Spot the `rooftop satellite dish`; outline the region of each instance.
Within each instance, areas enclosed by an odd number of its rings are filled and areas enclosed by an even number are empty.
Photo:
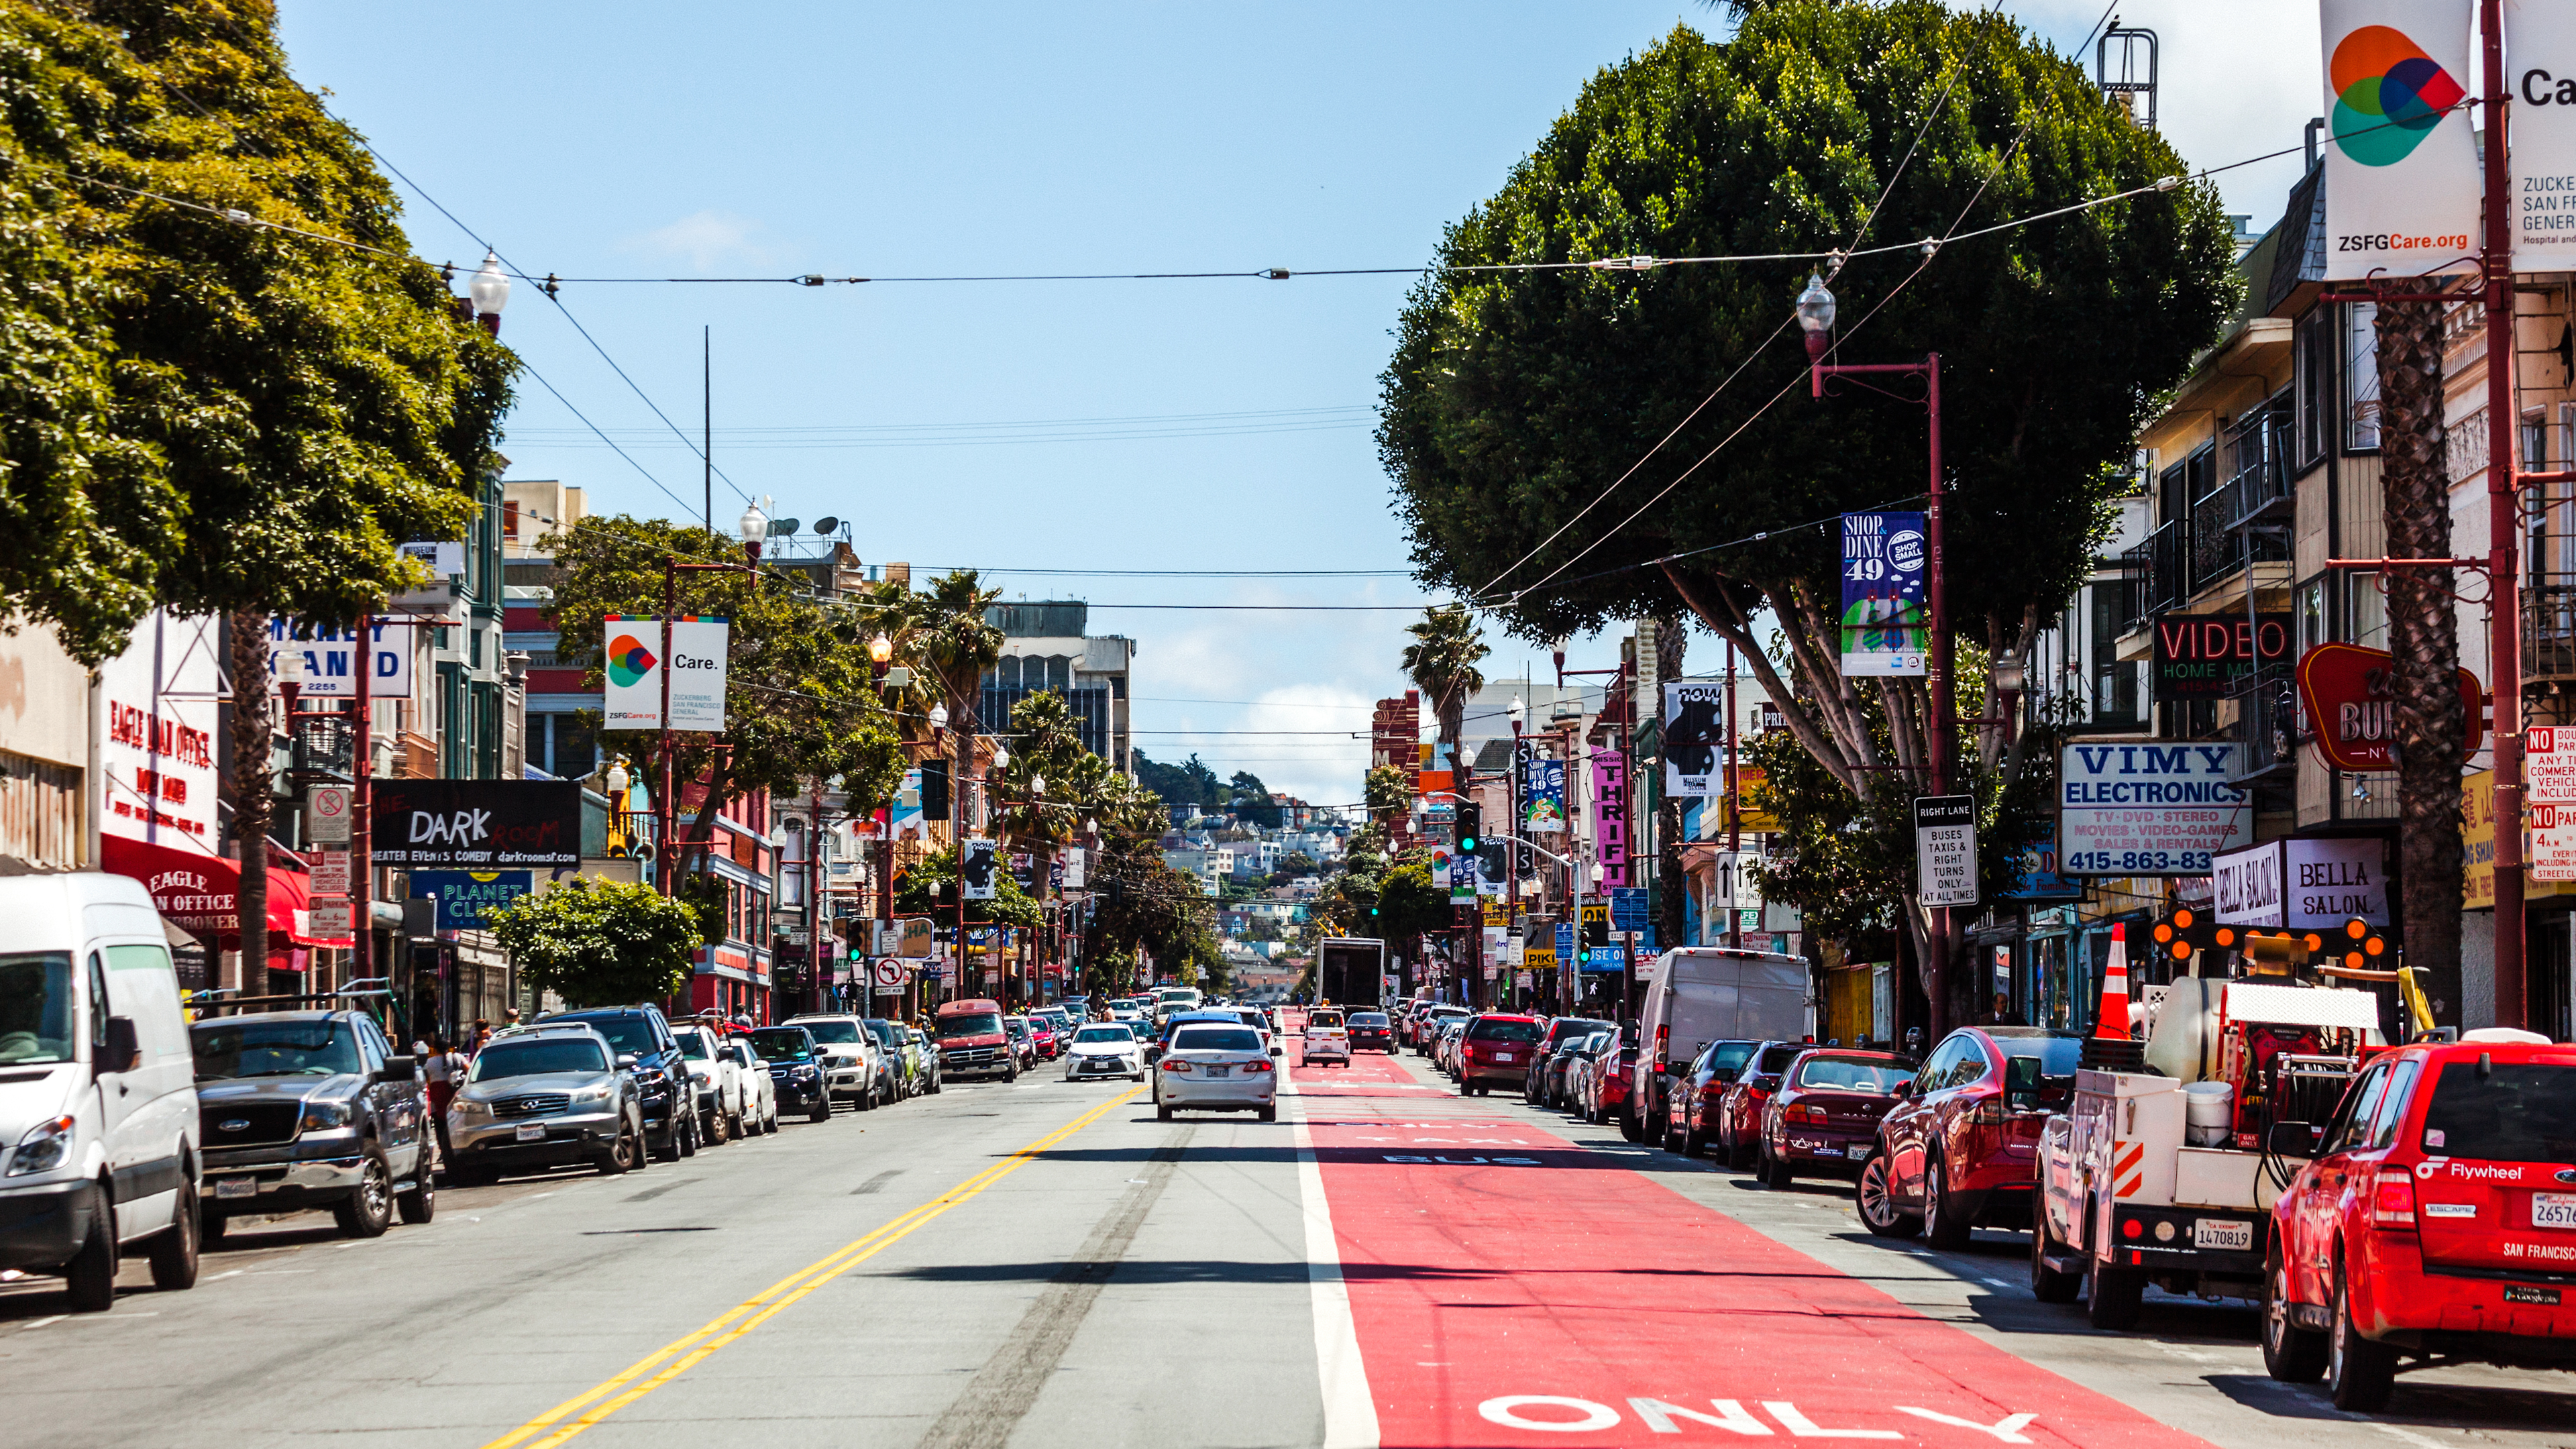
[[[791,517],[770,520],[768,527],[770,537],[791,537],[799,530],[799,520]]]
[[[814,525],[814,533],[828,535],[836,530],[840,522],[836,517],[827,515],[817,520]]]

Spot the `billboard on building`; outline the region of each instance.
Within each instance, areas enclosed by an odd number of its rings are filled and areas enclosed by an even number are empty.
[[[580,784],[568,781],[415,779],[380,779],[373,784],[370,822],[372,857],[377,865],[488,871],[527,867],[579,866],[580,862]]]
[[[2291,620],[2289,614],[2234,615],[2157,615],[2151,622],[2153,651],[2152,696],[2159,701],[2196,698],[2223,698],[2233,695],[2261,665],[2286,663],[2291,656]]]
[[[310,624],[275,616],[269,621],[271,679],[277,678],[279,656],[292,652],[301,656],[300,697],[305,700],[354,698],[356,687],[357,628],[353,625]],[[368,630],[369,691],[372,698],[404,698],[413,693],[412,659],[417,631],[407,621],[389,623],[379,617]]]
[[[2472,265],[2480,231],[2481,171],[2469,113],[2475,85],[2470,52],[2470,0],[2321,0],[2325,135],[2325,275],[2328,280],[2401,277]],[[2516,124],[2528,108],[2516,107]]]

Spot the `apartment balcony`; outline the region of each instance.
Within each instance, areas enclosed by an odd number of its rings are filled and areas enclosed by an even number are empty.
[[[2296,768],[2297,753],[2306,736],[2292,666],[2272,663],[2255,670],[2230,697],[2236,705],[2234,737],[2241,748],[2233,781],[2239,783],[2288,777]]]
[[[2535,576],[2527,588],[2523,602],[2523,676],[2526,683],[2558,683],[2576,680],[2576,575],[2546,573]]]

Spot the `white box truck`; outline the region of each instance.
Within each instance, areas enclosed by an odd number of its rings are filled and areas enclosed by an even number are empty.
[[[1804,959],[1783,954],[1698,946],[1663,952],[1647,985],[1640,1021],[1639,1047],[1622,1132],[1631,1140],[1660,1141],[1669,1104],[1669,1086],[1709,1042],[1723,1040],[1795,1040],[1813,1035],[1815,1014],[1810,968]]]

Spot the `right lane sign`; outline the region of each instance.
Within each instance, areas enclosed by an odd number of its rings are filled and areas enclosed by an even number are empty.
[[[1973,796],[1919,796],[1913,801],[1920,903],[1927,907],[1973,906],[1979,902],[1977,871],[1976,808]]]

